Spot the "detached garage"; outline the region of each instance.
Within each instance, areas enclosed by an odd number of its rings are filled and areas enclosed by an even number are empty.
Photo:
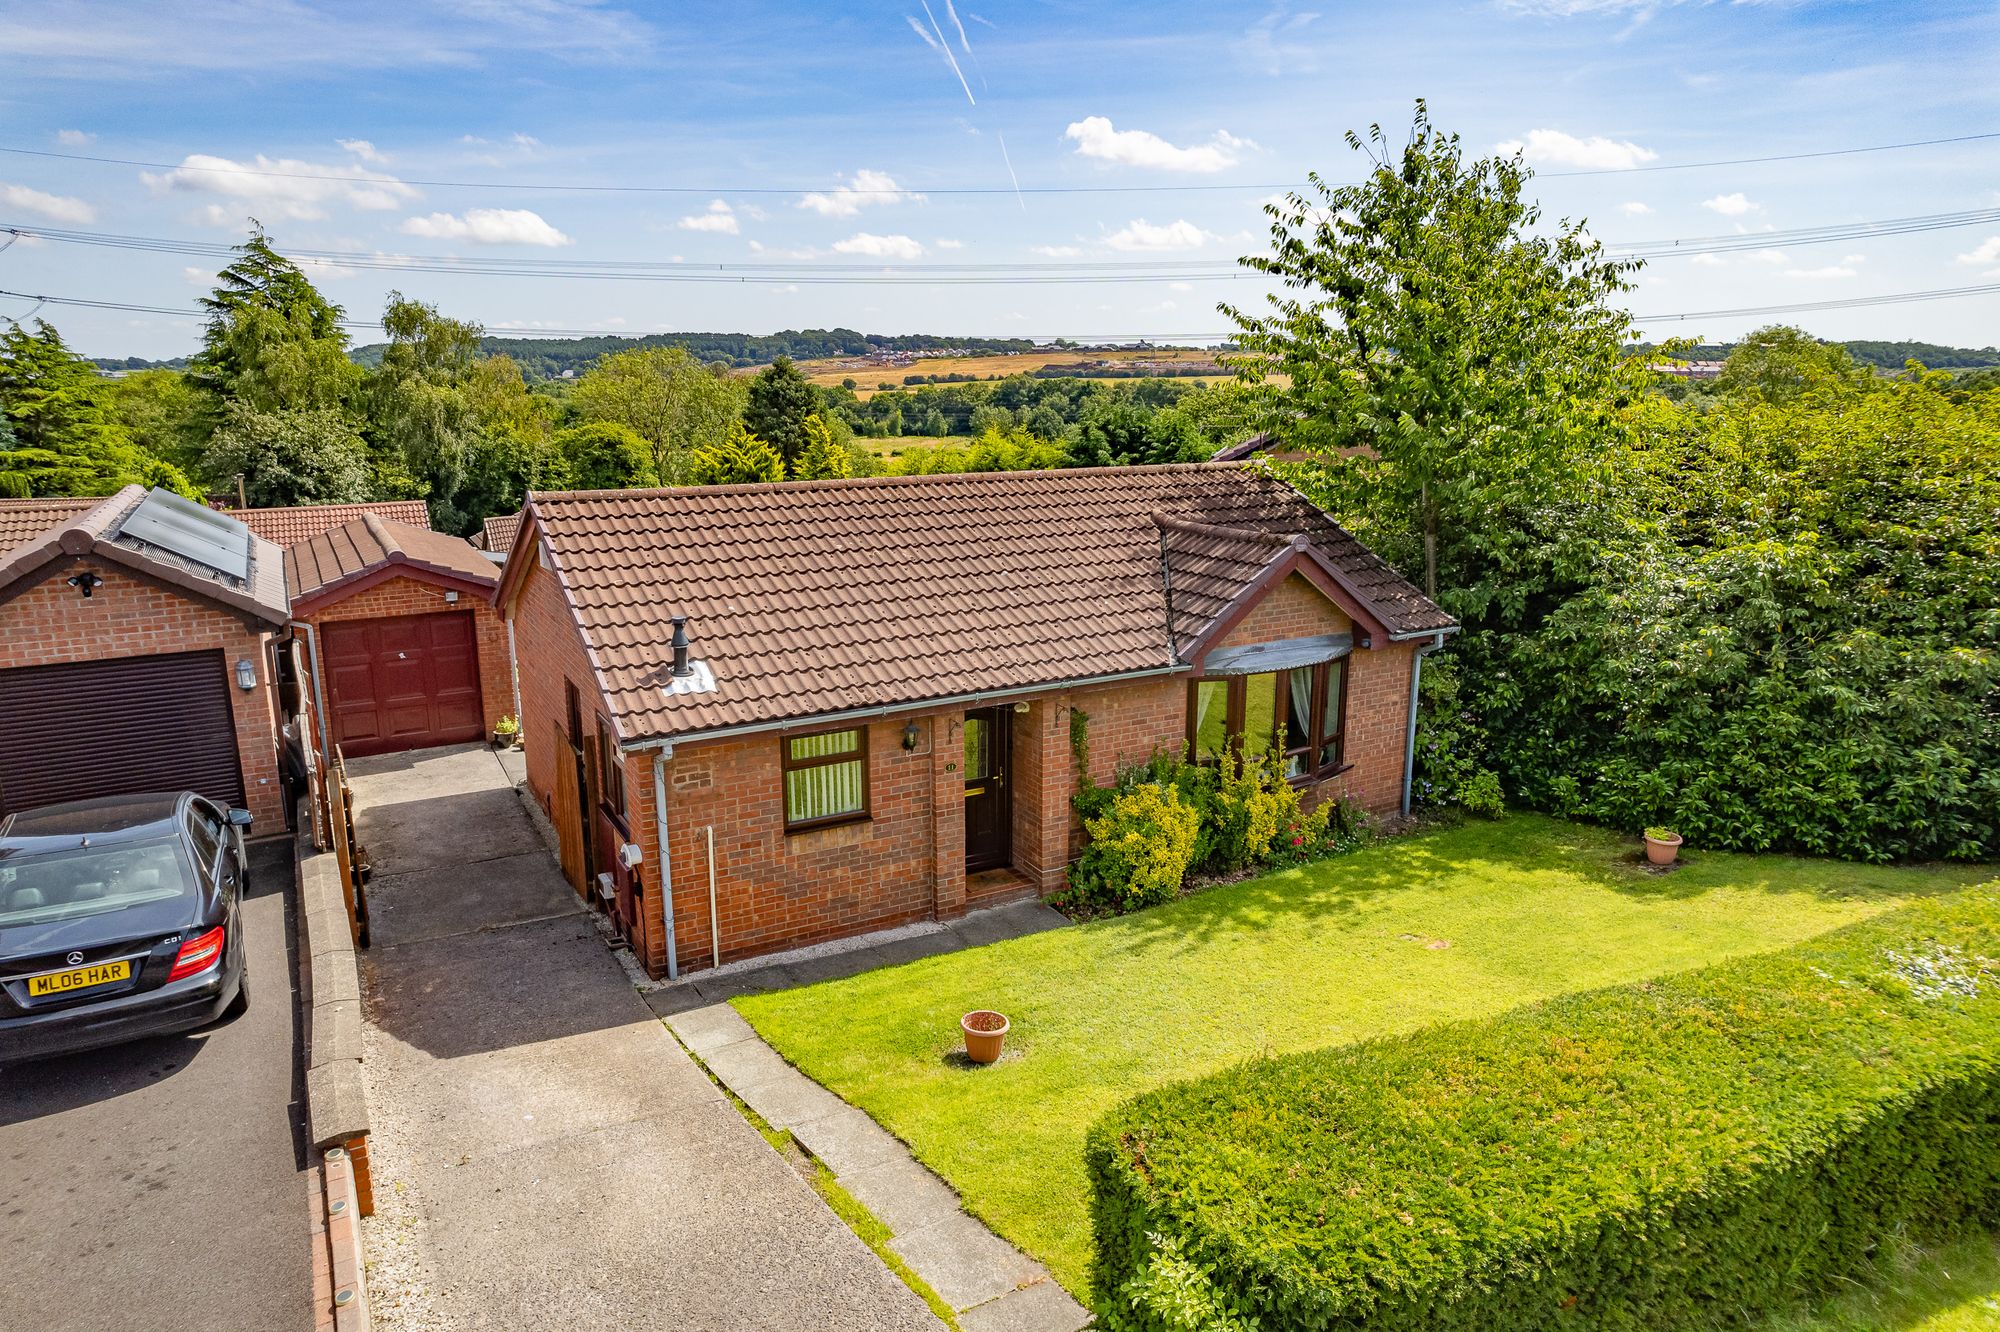
[[[134,486],[104,500],[8,500],[0,506],[0,701],[0,814],[63,800],[146,791],[192,789],[221,802],[251,809],[258,832],[278,832],[286,824],[277,767],[277,725],[270,645],[288,621],[281,551],[234,520],[163,491],[146,492]]]
[[[330,737],[348,758],[479,739],[515,709],[513,676],[505,626],[490,601],[500,568],[464,539],[368,514],[287,548],[285,559],[293,617],[312,625]]]

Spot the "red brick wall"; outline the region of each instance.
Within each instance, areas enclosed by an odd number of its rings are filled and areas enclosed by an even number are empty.
[[[683,744],[665,764],[676,955],[683,974],[708,968],[719,925],[721,959],[729,961],[964,912],[962,710],[917,715],[923,738],[914,753],[900,746],[908,714],[869,724],[870,820],[788,836],[784,828],[779,734]],[[1186,677],[1172,676],[1032,697],[1027,711],[1013,714],[1014,869],[1042,893],[1059,890],[1077,831],[1069,805],[1075,786],[1070,736],[1071,706],[1087,713],[1091,773],[1101,783],[1162,747],[1178,751],[1185,736]],[[522,711],[530,787],[546,808],[552,794],[555,729],[564,724],[563,680],[576,681],[588,713],[602,708],[577,631],[552,572],[535,568],[510,611],[521,669]],[[1324,786],[1386,814],[1398,802],[1411,647],[1358,650],[1350,659],[1348,749],[1354,769]],[[654,812],[653,757],[641,753],[625,758],[633,838],[642,847],[645,908],[637,951],[651,974],[667,970],[660,892],[662,862]],[[1230,644],[1348,631],[1348,619],[1303,578],[1283,583],[1227,637]],[[708,907],[709,829],[713,829],[717,921]]]
[[[268,645],[271,637],[232,615],[130,575],[116,566],[85,562],[61,566],[40,583],[0,606],[0,669],[71,662],[220,649],[232,678],[228,689],[248,805],[255,819],[253,836],[282,832],[286,822],[277,770],[277,715]],[[233,683],[234,664],[245,657],[257,664],[259,687],[246,692]],[[85,599],[65,580],[88,569],[104,581]]]
[[[514,713],[513,668],[509,655],[505,622],[491,603],[474,593],[461,591],[456,604],[445,601],[446,589],[417,577],[397,576],[354,593],[305,617],[315,626],[335,622],[449,612],[472,615],[474,623],[485,725],[489,731],[501,717]]]
[[[779,735],[767,734],[678,748],[667,768],[677,949],[683,972],[710,966],[714,936],[708,901],[710,862],[706,829],[712,828],[717,909],[723,962],[951,914],[963,910],[963,822],[935,817],[940,807],[958,815],[964,800],[956,712],[918,718],[924,739],[913,752],[902,749],[903,717],[868,725],[871,819],[802,833],[785,832]],[[641,831],[648,862],[658,867],[651,817]]]
[[[1351,619],[1303,577],[1294,573],[1268,593],[1216,646],[1231,647],[1289,639],[1351,632],[1353,627]]]

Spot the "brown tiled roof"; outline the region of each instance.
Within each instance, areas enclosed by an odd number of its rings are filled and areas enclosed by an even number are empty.
[[[492,553],[504,555],[510,551],[514,543],[521,516],[518,511],[512,514],[492,516],[484,519],[482,536],[484,549]]]
[[[268,508],[228,509],[229,515],[243,522],[260,537],[284,547],[289,547],[352,521],[366,513],[403,524],[429,529],[431,525],[426,504],[422,499]]]
[[[246,531],[247,568],[240,578],[123,532],[125,523],[148,497],[147,490],[132,484],[111,497],[76,502],[85,506],[58,513],[54,521],[0,555],[0,591],[40,574],[46,565],[58,560],[94,557],[127,568],[272,628],[282,627],[289,617],[281,548]]]
[[[1286,560],[1296,548],[1289,534],[1195,522],[1155,514],[1168,576],[1167,592],[1175,650],[1184,655],[1245,591],[1255,585],[1274,562]]]
[[[1254,467],[1208,464],[857,479],[723,487],[530,495],[526,511],[544,534],[623,739],[644,739],[774,723],[843,711],[1179,667],[1168,638],[1159,514],[1259,533],[1300,534],[1395,633],[1449,627],[1451,619],[1290,487]],[[671,615],[689,615],[694,657],[713,671],[712,691],[669,690]],[[1213,599],[1234,576],[1218,569]]]
[[[499,566],[464,539],[419,526],[386,520],[371,512],[289,547],[285,552],[286,583],[296,614],[303,605],[334,600],[342,589],[392,565],[419,576],[429,573],[491,589],[498,582]]]
[[[59,522],[79,515],[104,502],[104,497],[53,497],[49,498],[21,498],[0,500],[0,552],[11,551],[15,546],[40,535]]]

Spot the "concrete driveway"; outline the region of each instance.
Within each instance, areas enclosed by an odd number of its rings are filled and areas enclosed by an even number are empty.
[[[351,762],[360,834],[377,869],[369,891],[374,943],[362,964],[377,1214],[365,1226],[372,1308],[378,1328],[937,1329],[941,1325],[746,1122],[643,1003],[555,866],[492,750],[465,746]]]
[[[243,907],[253,999],[243,1017],[192,1033],[147,1039],[73,1056],[0,1067],[0,1327],[48,1332],[96,1332],[193,1320],[215,1328],[300,1330],[312,1326],[308,1195],[301,1121],[302,1069],[294,990],[294,932],[287,919],[293,867],[289,840],[251,846],[251,885]]]

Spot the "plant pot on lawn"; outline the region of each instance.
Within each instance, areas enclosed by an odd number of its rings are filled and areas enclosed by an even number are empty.
[[[1668,829],[1655,827],[1646,829],[1644,833],[1646,854],[1649,862],[1654,866],[1663,867],[1674,864],[1683,841],[1682,836]]]
[[[1000,1057],[1005,1036],[1010,1029],[1010,1023],[1003,1014],[987,1010],[977,1010],[964,1015],[961,1020],[967,1057],[977,1064],[991,1064]]]

